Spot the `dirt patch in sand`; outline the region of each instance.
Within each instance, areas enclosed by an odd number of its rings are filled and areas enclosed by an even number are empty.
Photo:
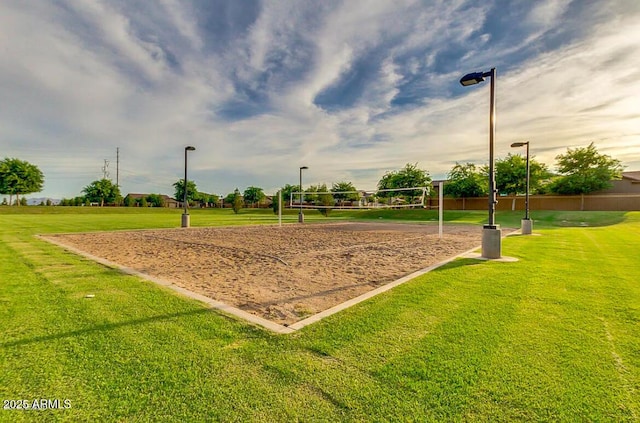
[[[169,281],[181,287],[281,324],[291,324],[409,274],[481,245],[481,227],[445,225],[443,238],[439,240],[437,224],[340,223],[273,226],[222,227],[106,232],[50,235],[46,238],[143,273]]]

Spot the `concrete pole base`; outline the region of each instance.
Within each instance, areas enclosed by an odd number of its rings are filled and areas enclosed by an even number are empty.
[[[488,259],[497,259],[501,258],[501,230],[498,224],[493,227],[483,227],[482,238],[482,257]]]
[[[190,215],[188,214],[182,214],[181,226],[182,228],[186,228],[190,227]]]
[[[300,223],[304,223],[304,214],[301,212],[299,212],[298,218],[298,222]]]
[[[521,222],[521,231],[522,235],[528,235],[532,234],[533,222],[533,220],[529,219],[522,219]]]

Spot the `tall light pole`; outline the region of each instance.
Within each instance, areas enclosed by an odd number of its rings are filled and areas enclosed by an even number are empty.
[[[528,140],[527,142],[520,142],[512,143],[510,147],[515,148],[526,146],[526,182],[525,205],[525,218],[521,222],[521,233],[524,235],[528,235],[532,233],[532,222],[530,218],[530,205],[529,201],[530,185],[530,157],[529,148],[530,144]]]
[[[299,169],[300,199],[300,201],[299,206],[300,206],[298,219],[300,223],[304,223],[304,217],[302,209],[303,196],[302,181],[302,171],[309,168],[306,166],[301,166]]]
[[[187,186],[188,188],[187,171],[187,155],[188,151],[194,151],[196,147],[190,146],[185,147],[184,160],[185,165],[184,166],[184,170],[185,174],[184,179],[184,195],[183,199],[184,211],[182,218],[181,227],[186,228],[190,227],[190,217],[188,211]]]
[[[497,202],[496,197],[497,192],[496,188],[495,179],[494,146],[495,122],[495,93],[496,69],[491,67],[491,70],[486,72],[476,72],[467,74],[460,79],[461,85],[466,86],[477,84],[484,81],[484,78],[491,77],[490,90],[490,105],[489,128],[489,192],[488,205],[489,219],[488,224],[483,226],[482,249],[482,257],[489,259],[496,259],[501,257],[501,231],[499,225],[495,225],[495,210]]]

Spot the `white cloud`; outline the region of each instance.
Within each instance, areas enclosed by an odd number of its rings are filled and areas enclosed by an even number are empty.
[[[566,11],[572,1],[573,0],[547,0],[534,3],[532,8],[527,17],[526,22],[535,27],[548,27],[557,25]]]
[[[187,2],[183,2],[176,0],[162,0],[160,2],[168,13],[169,19],[180,34],[188,40],[193,48],[200,51],[204,46],[204,42],[198,31],[198,27],[193,23],[197,21],[197,19],[195,11],[191,10]]]
[[[534,140],[543,148],[556,147],[555,151],[540,156],[551,164],[555,155],[569,147],[587,144],[592,141],[604,148],[615,139],[625,139],[629,142],[639,143],[640,113],[634,112],[640,90],[640,82],[628,77],[635,72],[636,59],[640,54],[640,47],[635,41],[640,35],[637,16],[635,19],[622,19],[614,25],[602,25],[594,29],[588,38],[561,49],[536,58],[510,74],[501,85],[502,108],[508,111],[501,126],[503,136],[513,139],[531,139],[533,144]],[[630,153],[618,158],[634,163],[640,163],[640,155]]]
[[[102,47],[108,49],[105,57],[114,65],[118,64],[121,59],[125,61],[123,65],[128,66],[133,65],[138,72],[142,72],[146,78],[159,81],[166,69],[164,52],[158,46],[151,42],[140,40],[131,32],[129,19],[111,8],[106,4],[98,2],[87,2],[79,0],[69,0],[72,7],[96,32],[99,43],[97,47]]]

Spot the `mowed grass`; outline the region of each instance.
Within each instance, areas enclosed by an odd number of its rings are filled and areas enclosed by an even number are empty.
[[[503,254],[519,258],[515,264],[460,259],[368,301],[290,335],[276,335],[224,315],[150,283],[101,266],[33,237],[37,233],[165,227],[178,227],[181,211],[28,207],[16,213],[16,208],[0,208],[0,398],[5,401],[60,400],[68,400],[72,408],[41,410],[0,410],[0,421],[552,421],[639,421],[640,411],[640,213],[534,212],[536,236],[513,236],[503,241]],[[192,211],[192,225],[278,223],[273,213],[246,210],[236,217],[229,211]],[[432,211],[380,212],[334,212],[331,219],[390,219],[428,222],[438,218]],[[447,212],[447,222],[482,224],[486,212]],[[497,213],[502,226],[518,227],[521,213]],[[312,211],[305,214],[308,221],[327,221]],[[285,216],[285,223],[297,219],[294,212]]]

